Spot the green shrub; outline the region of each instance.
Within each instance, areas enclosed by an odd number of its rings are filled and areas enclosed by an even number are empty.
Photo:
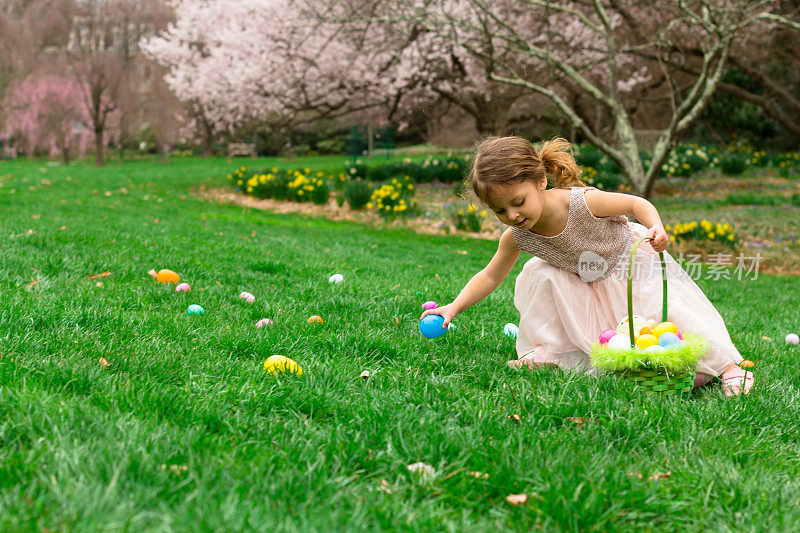
[[[399,162],[393,162],[375,165],[368,168],[364,165],[359,166],[359,161],[346,163],[346,174],[351,178],[362,177],[374,182],[382,182],[397,178],[403,178],[407,176],[415,182],[433,182],[454,183],[463,181],[468,165],[468,157],[458,156],[436,157],[430,156],[421,162],[415,162],[407,158]]]
[[[446,211],[457,230],[475,232],[480,232],[482,228],[482,222],[487,214],[485,210],[480,210],[472,203],[465,207],[461,206],[447,205]]]
[[[323,179],[318,179],[314,188],[310,191],[311,197],[311,201],[316,205],[324,205],[328,203],[330,196],[330,189],[328,185],[327,180]]]
[[[581,180],[588,185],[604,190],[615,191],[619,188],[622,183],[620,176],[616,174],[610,174],[603,172],[599,172],[594,168],[581,166]]]
[[[344,190],[344,197],[351,209],[361,209],[369,203],[373,191],[373,187],[371,183],[364,180],[359,179],[357,180],[347,180]]]
[[[618,174],[621,172],[619,166],[610,158],[604,155],[603,155],[597,167],[598,173],[613,174]]]
[[[576,148],[575,153],[575,159],[579,165],[596,169],[598,168],[603,157],[603,153],[593,146],[589,145]]]
[[[414,186],[410,178],[407,176],[401,180],[394,178],[389,182],[383,184],[372,192],[369,203],[367,203],[366,208],[374,210],[384,217],[392,217],[398,215],[403,216],[414,213],[416,209],[416,203],[413,199],[414,192]]]
[[[662,171],[666,176],[683,177],[689,177],[695,173],[714,165],[716,160],[711,158],[714,150],[708,150],[695,144],[688,146],[678,146],[670,155],[667,160],[662,166]]]
[[[359,159],[352,161],[345,161],[345,175],[350,179],[357,179],[359,178],[366,179],[368,172],[367,165]]]
[[[329,139],[325,139],[317,142],[316,144],[319,154],[340,154],[344,153],[346,145],[345,139],[341,138],[333,138]]]
[[[790,171],[793,167],[800,165],[800,154],[796,152],[794,153],[784,153],[778,154],[773,157],[771,162],[772,166],[776,168],[781,177],[789,177]]]
[[[727,152],[720,157],[719,166],[723,173],[730,176],[740,175],[746,170],[749,164],[748,160],[746,156],[738,153]]]

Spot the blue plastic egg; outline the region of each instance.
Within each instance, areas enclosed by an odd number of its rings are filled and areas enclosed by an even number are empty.
[[[664,332],[659,338],[659,345],[665,348],[673,346],[681,343],[682,342],[675,333],[669,332]]]
[[[420,322],[419,328],[421,333],[428,338],[436,338],[444,334],[448,330],[443,327],[444,320],[442,316],[431,314],[424,317]]]
[[[189,315],[202,315],[205,313],[204,308],[199,305],[195,304],[191,304],[193,305],[188,306],[187,313]]]

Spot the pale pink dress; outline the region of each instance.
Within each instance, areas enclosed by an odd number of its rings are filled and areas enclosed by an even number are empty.
[[[514,303],[520,314],[517,350],[519,358],[526,356],[536,362],[556,364],[565,369],[580,369],[593,373],[598,372],[590,364],[589,352],[603,330],[613,329],[627,313],[627,276],[631,246],[639,238],[647,234],[647,228],[624,217],[595,217],[588,208],[584,195],[585,188],[570,188],[568,223],[564,230],[556,236],[548,237],[514,227],[512,232],[521,251],[537,255],[525,263],[516,281]],[[698,286],[665,250],[668,284],[668,319],[682,330],[700,335],[708,341],[710,348],[706,357],[698,363],[697,371],[717,376],[731,363],[738,363],[744,360],[732,342],[722,317]],[[638,248],[634,264],[633,314],[660,322],[662,317],[662,271],[658,253],[645,241]],[[599,272],[591,260],[607,268]]]

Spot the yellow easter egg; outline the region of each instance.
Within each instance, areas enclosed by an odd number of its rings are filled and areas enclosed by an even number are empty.
[[[287,372],[291,373],[295,373],[299,376],[302,376],[302,368],[293,360],[282,355],[272,355],[264,362],[263,367],[264,370],[271,374],[276,375]]]
[[[656,326],[653,330],[653,335],[659,338],[662,334],[667,332],[671,332],[677,335],[677,326],[670,322],[662,322]]]
[[[635,342],[636,346],[641,349],[644,349],[650,346],[657,345],[658,341],[656,337],[650,334],[644,334],[639,337]]]
[[[308,322],[312,324],[317,323],[321,324],[323,323],[323,319],[319,316],[317,315],[313,315],[315,316],[311,316],[308,320]]]
[[[158,283],[179,283],[180,279],[177,273],[167,269],[161,269],[157,274],[156,278]]]

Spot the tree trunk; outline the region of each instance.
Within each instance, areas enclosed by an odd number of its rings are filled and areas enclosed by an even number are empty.
[[[103,167],[105,164],[105,147],[103,141],[103,129],[102,128],[98,129],[95,129],[95,138],[96,156],[96,160],[95,165],[98,167]]]

